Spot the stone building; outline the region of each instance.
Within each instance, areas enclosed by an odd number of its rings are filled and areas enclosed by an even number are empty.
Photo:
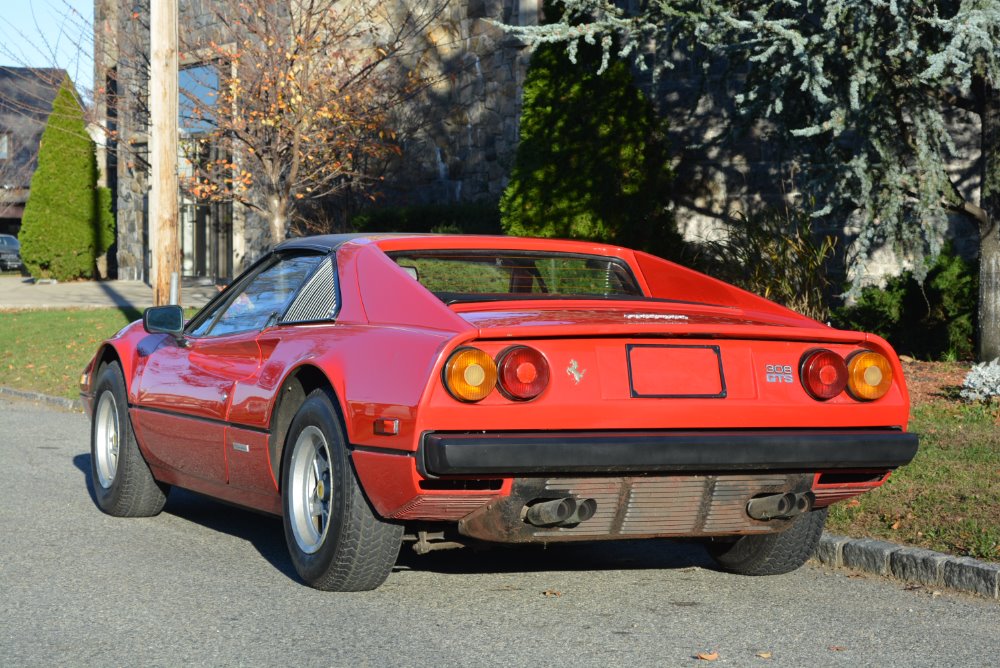
[[[522,83],[530,55],[521,43],[505,34],[489,20],[528,25],[538,21],[540,0],[443,0],[440,13],[424,33],[423,66],[441,74],[426,94],[415,98],[407,113],[420,118],[411,134],[401,139],[402,156],[385,178],[382,203],[403,204],[497,201],[507,181],[517,143]],[[99,155],[107,185],[113,189],[117,225],[118,278],[148,280],[150,263],[148,208],[147,126],[145,73],[149,55],[148,18],[149,1],[95,0],[95,107],[100,124],[105,125],[107,140]],[[216,279],[233,277],[268,247],[267,224],[249,209],[229,203],[208,204],[180,192],[180,233],[184,275]],[[187,44],[210,44],[218,37],[217,6],[210,0],[180,0],[180,28]],[[198,58],[199,48],[187,48],[181,54],[181,87],[210,75],[212,63]],[[411,2],[418,0],[399,0],[401,11]]]

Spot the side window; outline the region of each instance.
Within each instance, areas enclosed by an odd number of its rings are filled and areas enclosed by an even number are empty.
[[[260,272],[249,281],[236,297],[227,300],[220,315],[207,318],[190,334],[194,336],[215,336],[262,329],[270,322],[276,322],[292,297],[315,267],[323,259],[320,255],[291,257],[281,260]]]

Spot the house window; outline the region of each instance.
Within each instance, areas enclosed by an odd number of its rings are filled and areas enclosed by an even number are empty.
[[[518,26],[531,26],[538,25],[539,21],[539,0],[513,0],[510,24]]]
[[[11,138],[9,133],[0,133],[0,161],[5,161],[9,160],[11,151],[10,148]]]
[[[214,64],[202,63],[181,69],[179,73],[179,123],[182,134],[190,136],[206,133],[214,129],[216,124],[215,115],[219,85],[219,74]]]

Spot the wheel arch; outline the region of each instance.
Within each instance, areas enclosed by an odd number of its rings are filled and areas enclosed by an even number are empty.
[[[324,371],[312,364],[304,364],[292,370],[281,384],[271,418],[269,444],[269,456],[271,468],[274,473],[276,482],[280,491],[282,476],[281,465],[285,443],[292,420],[310,393],[318,389],[323,389],[328,392],[346,437],[346,425],[343,406],[333,383]]]
[[[118,363],[125,378],[126,392],[128,394],[130,382],[129,374],[125,370],[120,352],[114,346],[109,343],[104,343],[95,356],[92,371],[92,382],[96,382],[104,367],[112,363]]]

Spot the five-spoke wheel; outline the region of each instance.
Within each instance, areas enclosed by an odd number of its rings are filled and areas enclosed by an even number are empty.
[[[333,397],[327,390],[318,389],[308,395],[291,423],[282,459],[282,492],[284,528],[290,555],[296,570],[305,582],[319,589],[338,591],[357,591],[374,589],[384,582],[395,564],[402,538],[402,526],[381,519],[364,496],[353,469]]]
[[[97,504],[105,512],[114,516],[139,517],[156,515],[162,510],[170,487],[155,480],[137,445],[129,417],[124,378],[119,364],[114,362],[105,365],[98,372],[94,386],[96,406],[93,417],[91,433],[91,478]]]
[[[318,427],[309,425],[300,432],[293,446],[289,475],[289,505],[291,528],[298,546],[305,554],[313,554],[320,548],[327,534],[329,527],[333,486],[330,473],[330,449],[326,438]]]

